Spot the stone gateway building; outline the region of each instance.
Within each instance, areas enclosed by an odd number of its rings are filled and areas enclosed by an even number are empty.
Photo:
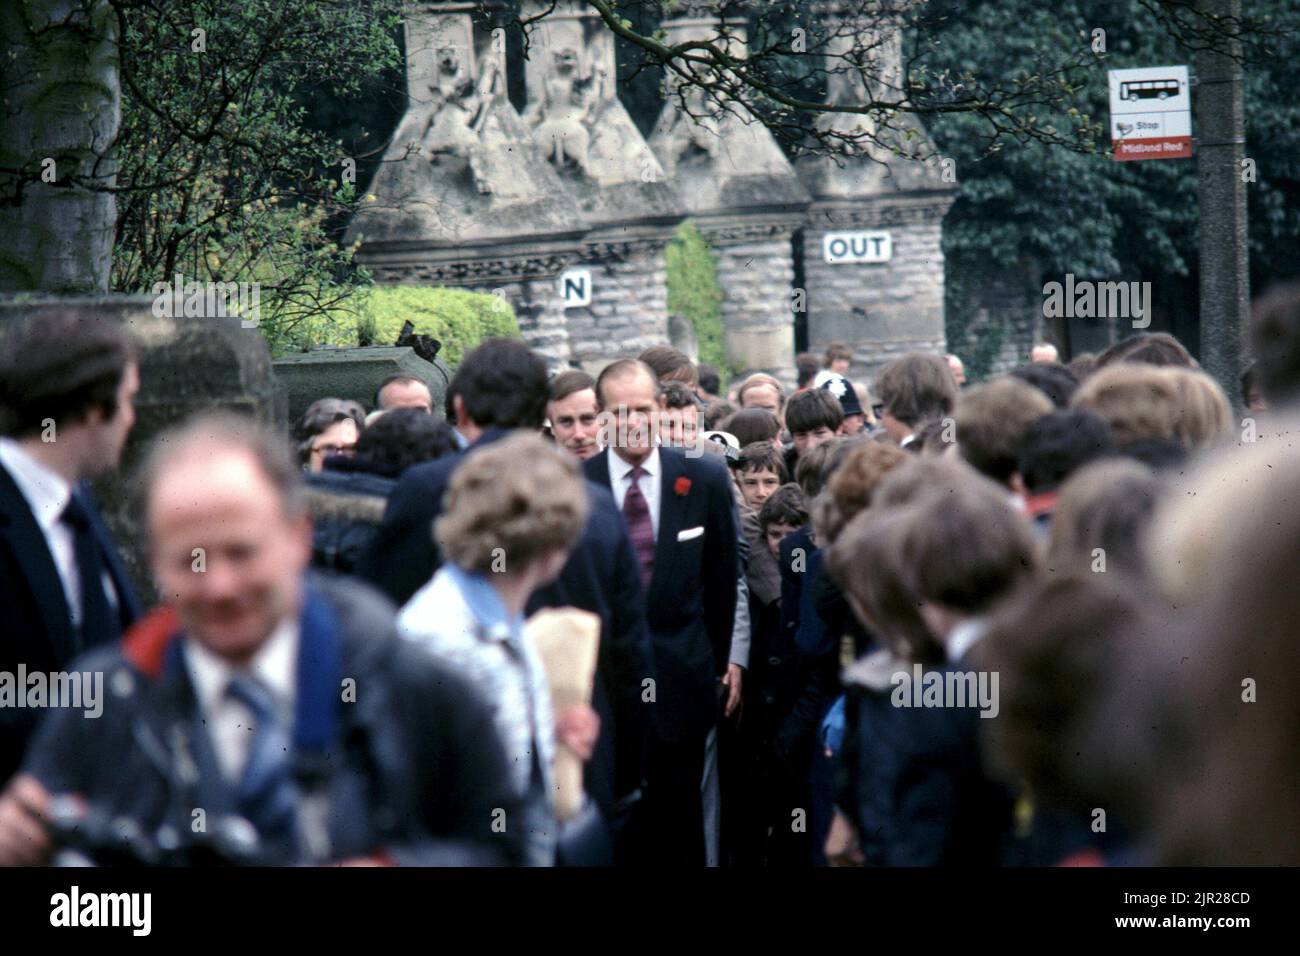
[[[796,343],[813,351],[839,340],[854,348],[853,375],[869,376],[884,362],[909,350],[944,351],[944,266],[939,233],[954,190],[934,166],[866,150],[846,159],[808,157],[793,165],[765,127],[742,108],[722,113],[682,109],[674,86],[649,137],[643,137],[619,98],[613,36],[587,4],[561,0],[533,26],[523,71],[527,104],[517,110],[506,93],[507,45],[471,2],[415,3],[405,16],[408,107],[346,238],[379,282],[459,286],[503,296],[513,305],[526,341],[558,367],[579,366],[591,369],[654,344],[688,345],[668,314],[665,245],[688,216],[716,254],[728,364],[738,373],[764,371],[791,380]],[[670,42],[709,38],[743,57],[748,40],[743,5],[688,0],[675,6],[662,27]],[[871,46],[882,83],[901,75],[900,42],[888,36]],[[837,101],[859,101],[870,94],[856,77],[833,79],[830,95]],[[824,0],[815,10],[825,23],[842,28],[853,4]],[[829,128],[852,131],[867,119],[839,113],[818,120]],[[524,16],[538,16],[553,4],[525,0]],[[910,120],[910,140],[928,143],[923,129]]]

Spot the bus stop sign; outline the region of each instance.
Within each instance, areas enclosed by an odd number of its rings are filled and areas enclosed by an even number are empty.
[[[1108,70],[1109,83],[1113,160],[1124,161],[1186,158],[1192,156],[1190,100],[1190,90],[1187,66]]]

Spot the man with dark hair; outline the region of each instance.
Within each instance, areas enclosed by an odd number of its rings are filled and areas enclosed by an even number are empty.
[[[465,356],[448,386],[448,400],[457,429],[472,443],[492,428],[509,429],[523,427],[539,427],[544,415],[547,398],[545,361],[520,341],[506,338],[493,338],[485,341]],[[536,386],[539,379],[544,384],[540,391]]]
[[[717,369],[706,363],[698,363],[698,385],[696,389],[696,394],[700,401],[706,404],[719,398],[721,383],[720,375]]]
[[[582,370],[570,369],[555,376],[550,382],[547,407],[547,415],[552,435],[557,445],[584,461],[598,452],[597,436],[599,431],[594,379]]]
[[[1291,281],[1271,288],[1253,304],[1250,333],[1253,353],[1257,358],[1254,366],[1263,397],[1271,406],[1291,403],[1300,397],[1300,281]]]
[[[652,836],[659,863],[698,866],[705,862],[704,777],[707,743],[716,728],[722,705],[723,678],[728,677],[740,572],[737,525],[730,476],[719,460],[711,456],[688,458],[682,450],[658,445],[656,432],[659,386],[652,370],[636,360],[620,360],[605,368],[597,380],[597,397],[606,418],[610,446],[584,464],[588,478],[609,488],[614,494],[635,547],[658,672],[656,712],[659,734],[650,800]]]
[[[765,501],[759,513],[759,523],[769,552],[775,558],[779,558],[780,543],[782,539],[805,525],[808,520],[807,504],[799,485],[792,483],[787,483],[778,488],[776,492]]]
[[[708,403],[704,410],[703,417],[703,423],[705,430],[710,431],[721,429],[725,421],[737,413],[736,407],[724,399],[718,399]]]
[[[602,625],[593,705],[603,727],[592,760],[587,764],[584,780],[588,793],[609,822],[617,824],[618,808],[634,804],[643,782],[653,715],[641,701],[642,681],[655,678],[655,667],[645,620],[645,604],[632,545],[609,490],[587,481],[591,509],[583,534],[556,582],[536,591],[528,604],[529,614],[543,607],[577,607],[599,615]],[[549,391],[544,361],[518,340],[493,339],[466,354],[447,390],[461,432],[473,442],[464,455],[510,434],[511,429],[539,430]],[[371,547],[361,561],[359,574],[385,591],[399,604],[405,604],[432,576],[442,562],[432,534],[432,524],[442,513],[443,497],[462,454],[456,454],[407,469],[397,483]]]
[[[307,475],[308,501],[313,523],[313,568],[336,573],[353,573],[361,556],[368,548],[383,515],[387,500],[401,474],[409,467],[453,453],[459,449],[452,430],[446,422],[415,406],[387,411],[364,430],[357,442],[355,456],[331,456],[322,471]]]
[[[817,377],[817,373],[821,371],[822,365],[821,360],[811,352],[800,352],[794,359],[794,372],[795,390],[801,392],[806,388],[812,388],[813,379]]]
[[[300,464],[307,471],[318,472],[323,469],[326,458],[333,456],[351,456],[355,451],[358,439],[365,426],[365,411],[359,403],[351,400],[328,397],[313,401],[293,428]]]
[[[758,441],[743,446],[734,467],[736,479],[744,504],[756,514],[768,499],[789,479],[781,452],[769,441]]]
[[[846,344],[842,342],[832,342],[825,349],[823,368],[815,375],[813,383],[814,387],[819,387],[829,378],[834,375],[844,376],[848,373],[853,357],[853,350]]]
[[[78,652],[116,641],[140,613],[125,569],[85,482],[116,468],[135,418],[133,402],[139,386],[137,359],[122,324],[71,306],[57,316],[0,327],[0,605],[3,609],[5,639],[0,642],[0,672],[35,674],[61,672]],[[17,769],[40,711],[0,706],[0,783]]]
[[[374,406],[376,410],[384,411],[402,408],[416,408],[432,413],[432,395],[428,385],[419,377],[405,373],[399,373],[386,377],[376,391]]]
[[[661,384],[670,381],[681,382],[690,385],[694,389],[698,384],[698,373],[694,365],[685,354],[670,346],[658,345],[645,349],[638,358],[653,370],[654,374]]]
[[[828,391],[821,388],[815,388],[793,395],[786,407],[785,423],[793,439],[792,447],[786,451],[786,467],[789,474],[793,475],[799,458],[817,446],[835,437],[844,420],[844,411],[839,401]]]
[[[928,422],[951,414],[958,397],[958,388],[952,372],[943,358],[925,353],[910,353],[885,365],[877,375],[872,389],[876,397],[875,414],[889,436],[902,447],[907,447],[917,431]]]
[[[381,597],[357,582],[307,576],[311,534],[298,471],[284,442],[248,418],[226,413],[202,416],[160,438],[145,469],[144,494],[153,576],[166,603],[130,629],[123,640],[91,651],[74,666],[106,677],[114,696],[93,720],[73,706],[51,710],[34,739],[23,770],[0,801],[0,863],[42,863],[53,846],[40,821],[49,819],[53,796],[76,796],[83,809],[110,817],[115,835],[125,822],[161,848],[193,853],[185,862],[213,861],[212,847],[239,846],[243,861],[264,864],[397,863],[412,865],[483,865],[516,861],[524,833],[489,823],[496,812],[517,820],[519,803],[509,789],[505,755],[493,725],[491,707],[454,670],[399,638],[392,608]],[[203,807],[205,826],[193,827],[195,807]],[[192,566],[198,548],[205,554],[202,574]],[[102,849],[122,853],[125,839]],[[222,843],[220,833],[243,838]]]
[[[1009,375],[1037,388],[1050,399],[1057,409],[1066,409],[1078,385],[1077,378],[1063,365],[1057,362],[1038,361],[1013,369]]]
[[[677,447],[695,447],[700,431],[700,415],[699,402],[691,388],[684,383],[673,381],[662,382],[659,400],[661,407],[661,437],[665,444]]]
[[[1026,513],[1033,523],[1036,531],[1045,534],[1050,531],[1050,522],[1059,488],[1070,475],[1089,462],[1111,453],[1114,449],[1110,427],[1098,416],[1084,409],[1052,411],[1030,424],[1021,443],[1016,473],[1012,479],[1012,488],[1024,498]]]

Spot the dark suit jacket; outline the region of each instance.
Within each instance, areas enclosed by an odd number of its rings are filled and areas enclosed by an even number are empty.
[[[717,682],[727,669],[736,607],[737,579],[740,572],[736,515],[728,468],[713,456],[689,459],[680,448],[661,447],[662,467],[659,516],[654,567],[646,598],[646,616],[653,639],[658,680],[656,713],[660,732],[670,742],[705,734],[716,722],[718,714]],[[583,463],[589,479],[610,487],[608,449]],[[678,534],[702,526],[703,534],[682,542]]]
[[[320,800],[328,842],[324,862],[381,854],[402,865],[476,865],[519,862],[523,835],[515,825],[496,833],[493,819],[519,820],[520,804],[511,791],[504,750],[496,730],[491,706],[464,678],[422,648],[398,637],[393,609],[385,599],[357,581],[319,578],[308,591],[301,618],[291,765],[302,791]],[[98,719],[88,720],[76,709],[50,710],[32,744],[24,767],[53,793],[80,793],[92,807],[114,819],[126,816],[150,836],[167,824],[182,834],[190,833],[193,808],[205,808],[209,829],[236,806],[232,787],[221,775],[181,650],[179,621],[169,609],[160,609],[139,622],[119,645],[98,649],[77,660],[77,668],[104,673],[104,693],[111,695]],[[338,688],[349,678],[356,681],[356,701],[343,701]],[[271,862],[323,862],[302,854],[268,857]]]
[[[647,746],[656,710],[642,701],[642,680],[655,677],[655,664],[645,620],[644,600],[630,540],[609,490],[588,482],[590,513],[585,529],[557,581],[535,593],[528,606],[529,614],[543,607],[573,606],[599,615],[602,627],[593,705],[601,720],[602,732],[584,775],[587,792],[608,817],[612,817],[614,800],[637,789],[645,778]],[[383,521],[357,572],[402,605],[431,578],[441,561],[431,532],[453,471],[465,455],[510,433],[499,429],[487,432],[466,452],[412,467],[404,472],[389,498]]]
[[[806,525],[784,538],[780,544],[780,571],[782,578],[780,625],[775,634],[769,660],[768,686],[772,695],[773,725],[772,756],[784,773],[801,779],[807,773],[819,724],[834,696],[838,682],[838,639],[826,641],[825,622],[818,612],[814,599],[817,594],[822,557],[812,540],[810,526]],[[814,648],[820,653],[809,655],[804,648]]]
[[[1012,794],[984,771],[979,737],[982,720],[976,707],[895,707],[893,685],[876,691],[851,684],[846,695],[845,785],[841,792],[841,805],[855,817],[867,866],[995,866],[999,861],[1012,828],[1014,801]],[[974,666],[963,661],[930,668],[941,678],[949,672],[968,671]]]
[[[20,663],[28,673],[64,670],[80,648],[62,582],[42,532],[23,495],[5,467],[0,464],[0,610],[0,671],[16,674]],[[111,577],[118,599],[119,623],[123,632],[140,616],[140,609],[126,572],[86,487],[73,489],[85,505],[100,546],[101,558]],[[0,787],[17,769],[39,713],[24,708],[0,708]]]

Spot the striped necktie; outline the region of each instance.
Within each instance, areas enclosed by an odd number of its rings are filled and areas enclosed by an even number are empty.
[[[235,677],[228,685],[226,694],[248,707],[253,716],[253,731],[244,768],[236,792],[238,807],[242,815],[251,822],[264,840],[292,845],[295,836],[296,794],[290,767],[291,740],[277,713],[269,691],[251,677]]]
[[[653,527],[647,502],[639,486],[639,479],[647,473],[640,466],[636,466],[628,474],[630,484],[623,503],[623,513],[631,541],[637,556],[643,588],[648,591],[655,559],[655,543]]]

